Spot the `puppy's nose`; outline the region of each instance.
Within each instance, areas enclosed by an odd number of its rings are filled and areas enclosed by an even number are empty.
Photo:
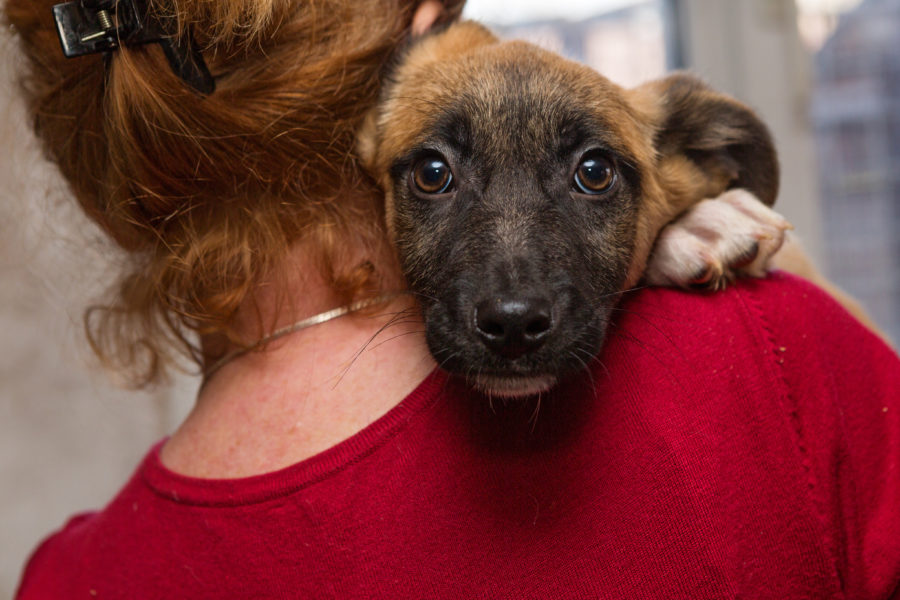
[[[507,358],[513,359],[534,351],[543,345],[553,327],[551,315],[551,303],[543,298],[496,298],[478,303],[475,308],[474,321],[477,335],[490,350]]]

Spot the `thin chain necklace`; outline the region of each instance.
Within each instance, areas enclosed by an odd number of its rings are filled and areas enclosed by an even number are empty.
[[[346,315],[395,298],[404,292],[391,292],[372,298],[361,300],[314,315],[278,329],[271,333],[259,339],[250,346],[236,349],[226,354],[213,364],[209,369],[204,372],[204,379],[207,380],[223,366],[232,360],[259,348],[265,344],[298,331],[327,322]]]

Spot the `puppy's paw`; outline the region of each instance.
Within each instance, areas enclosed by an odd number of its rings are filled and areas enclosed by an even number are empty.
[[[648,284],[699,289],[722,289],[737,276],[764,277],[770,260],[782,245],[786,231],[793,228],[783,217],[766,206],[747,190],[737,189],[726,192],[717,198],[701,201],[661,231],[649,260],[645,278]]]

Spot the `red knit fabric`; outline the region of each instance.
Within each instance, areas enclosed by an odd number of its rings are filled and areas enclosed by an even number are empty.
[[[122,492],[102,512],[76,517],[37,550],[25,572],[19,598],[541,598],[812,598],[885,599],[900,595],[900,360],[816,287],[782,274],[762,281],[746,281],[721,294],[701,295],[661,289],[643,290],[624,303],[603,353],[589,371],[536,402],[488,403],[438,372],[374,425],[328,451],[282,471],[242,480],[195,480],[167,472],[153,449]]]

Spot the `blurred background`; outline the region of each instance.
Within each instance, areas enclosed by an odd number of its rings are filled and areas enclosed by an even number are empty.
[[[783,182],[777,208],[790,219],[815,261],[832,280],[858,298],[896,344],[900,335],[900,0],[510,0],[469,0],[467,16],[491,24],[502,36],[527,39],[590,65],[620,84],[629,86],[686,67],[753,107],[771,127],[780,152]],[[102,299],[119,257],[71,203],[56,172],[42,160],[18,99],[13,72],[20,58],[6,31],[0,31],[0,329],[3,333],[0,372],[0,598],[12,597],[22,564],[38,542],[76,511],[101,507],[124,482],[149,446],[172,430],[188,410],[198,382],[187,374],[166,388],[147,393],[121,391],[93,363],[82,332],[81,315],[88,304]]]

